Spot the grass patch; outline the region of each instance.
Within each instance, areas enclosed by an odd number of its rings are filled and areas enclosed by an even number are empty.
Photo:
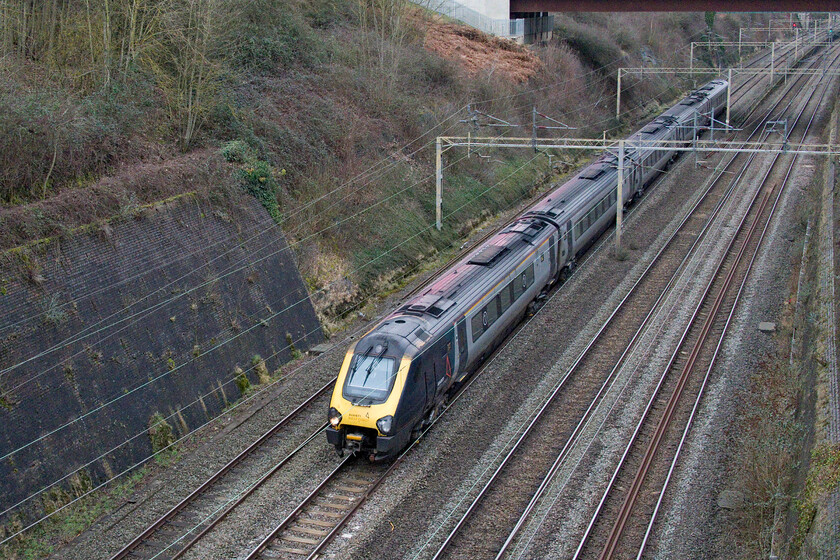
[[[740,463],[738,467],[740,478],[737,486],[744,494],[744,505],[736,511],[738,541],[748,555],[762,555],[768,551],[775,532],[778,528],[778,512],[785,512],[791,501],[790,489],[798,460],[804,429],[796,414],[800,383],[798,372],[793,372],[784,360],[765,362],[753,376],[749,390],[744,393],[744,410],[738,437]]]
[[[797,521],[796,532],[793,539],[790,557],[798,557],[810,532],[819,509],[826,510],[829,496],[840,486],[840,444],[823,443],[812,449],[809,470],[804,489],[796,501],[797,513]]]
[[[73,539],[98,519],[118,507],[133,491],[148,471],[144,466],[102,491],[91,494],[69,505],[70,502],[88,490],[90,482],[84,475],[80,475],[68,490],[56,488],[50,489],[42,498],[45,512],[56,512],[49,519],[5,544],[0,546],[0,557],[11,559],[29,559],[42,558],[54,553],[57,548]],[[16,532],[24,527],[24,520],[17,518],[2,528],[2,534],[7,535]]]

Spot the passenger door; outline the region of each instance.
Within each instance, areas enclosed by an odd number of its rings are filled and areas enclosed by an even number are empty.
[[[415,361],[410,368],[407,377],[405,389],[401,398],[399,421],[408,424],[413,424],[421,418],[425,410],[427,401],[427,396],[425,374],[423,364]]]
[[[456,370],[457,374],[461,374],[466,371],[468,360],[468,349],[466,325],[466,318],[462,318],[457,325],[457,334],[458,354],[456,366]]]
[[[453,380],[454,350],[454,329],[450,329],[432,348],[433,364],[435,374],[436,392],[436,402],[439,402],[442,396],[451,385]]]

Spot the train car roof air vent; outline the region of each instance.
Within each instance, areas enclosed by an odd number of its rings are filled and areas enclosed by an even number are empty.
[[[601,176],[604,172],[607,166],[604,164],[594,164],[585,169],[584,171],[579,174],[579,178],[592,180],[596,179]]]
[[[676,117],[668,115],[661,115],[654,120],[654,123],[663,125],[664,126],[670,126],[675,125],[677,121]]]
[[[486,245],[477,252],[473,256],[467,263],[471,264],[491,267],[504,253],[508,251],[508,247],[496,245]]]
[[[431,337],[430,336],[422,327],[418,327],[413,333],[416,337],[424,342],[429,341],[427,340]]]
[[[519,220],[505,229],[502,233],[519,233],[527,237],[533,237],[539,233],[546,225],[540,220]]]
[[[435,317],[439,317],[447,310],[453,306],[455,302],[437,294],[432,294],[421,297],[404,308],[408,311],[418,313],[426,313]]]

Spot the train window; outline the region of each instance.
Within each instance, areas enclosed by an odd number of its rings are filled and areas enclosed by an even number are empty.
[[[466,348],[466,321],[462,320],[458,325],[457,329],[458,345],[459,356],[463,356],[465,352]]]
[[[472,338],[473,342],[477,341],[479,337],[483,334],[484,328],[482,318],[483,313],[479,312],[471,318],[472,334]]]
[[[390,393],[396,373],[396,363],[394,358],[372,355],[356,355],[347,375],[343,391],[344,397],[355,402],[380,403],[385,401]]]
[[[524,275],[522,277],[518,277],[511,282],[511,286],[513,290],[513,299],[515,300],[519,298],[523,294],[525,290]]]
[[[504,287],[500,293],[501,301],[501,312],[503,313],[509,309],[512,301],[512,286],[513,285],[509,284]]]
[[[499,315],[499,307],[500,299],[498,295],[487,305],[486,311],[487,317],[487,322],[486,326],[488,327],[495,322]]]
[[[530,286],[534,283],[535,274],[534,271],[534,267],[532,263],[525,271],[525,274],[527,282],[527,285]]]

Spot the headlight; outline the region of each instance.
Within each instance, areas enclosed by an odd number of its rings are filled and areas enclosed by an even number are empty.
[[[338,426],[341,421],[342,417],[338,410],[333,407],[329,407],[328,417],[330,425],[334,428]]]
[[[377,427],[382,434],[388,435],[391,430],[393,422],[393,416],[389,415],[379,419],[376,423]]]

